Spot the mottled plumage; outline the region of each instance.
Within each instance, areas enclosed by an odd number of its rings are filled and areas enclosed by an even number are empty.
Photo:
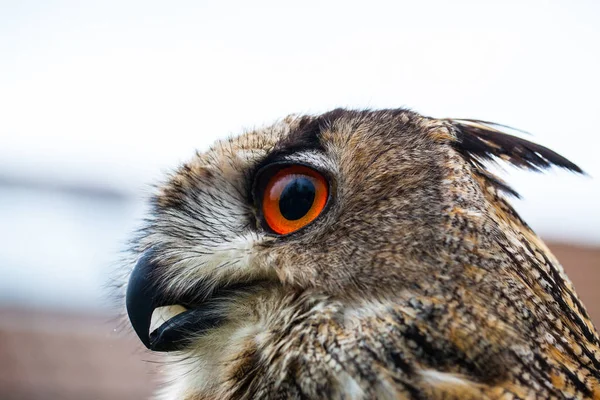
[[[598,334],[558,261],[511,207],[505,196],[515,191],[485,168],[485,162],[496,158],[534,171],[555,165],[581,173],[575,164],[539,145],[503,133],[500,126],[480,121],[426,118],[408,110],[352,111],[339,109],[319,116],[291,116],[272,126],[219,142],[178,169],[158,188],[147,223],[135,242],[134,255],[144,273],[135,275],[129,285],[128,306],[134,326],[149,347],[162,351],[179,342],[164,367],[168,383],[158,397],[162,399],[451,399],[600,398],[600,352]],[[280,237],[265,230],[257,204],[256,175],[267,166],[281,162],[304,164],[323,172],[329,181],[330,196],[324,212],[304,229]],[[186,332],[173,334],[173,329],[147,337],[144,316],[158,306],[180,304],[191,310],[174,318],[187,318]],[[135,287],[153,287],[139,302]],[[176,307],[162,310],[171,318]]]

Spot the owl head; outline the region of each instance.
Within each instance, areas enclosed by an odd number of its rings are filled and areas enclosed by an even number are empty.
[[[148,349],[195,357],[197,369],[211,370],[226,352],[230,357],[247,349],[235,338],[260,337],[269,321],[294,319],[283,311],[295,303],[354,305],[381,302],[404,293],[450,293],[461,287],[476,287],[473,301],[486,307],[496,281],[512,272],[493,267],[501,257],[497,242],[509,242],[517,235],[535,236],[506,201],[515,191],[485,168],[485,162],[495,159],[537,171],[553,164],[580,173],[576,165],[547,148],[501,132],[500,126],[480,121],[429,118],[405,109],[358,111],[338,109],[318,116],[290,116],[268,127],[215,143],[207,152],[199,153],[171,174],[152,197],[150,216],[134,243],[135,266],[131,269],[126,290],[126,305],[131,324]],[[150,329],[154,310],[163,310],[164,323]],[[471,269],[475,262],[482,270],[476,273]]]

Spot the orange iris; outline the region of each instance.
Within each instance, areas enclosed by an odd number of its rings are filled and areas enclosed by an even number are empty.
[[[265,221],[274,232],[280,234],[287,234],[295,231],[305,226],[317,218],[324,208],[328,198],[328,185],[326,179],[317,171],[303,165],[295,165],[283,168],[270,178],[263,195],[262,210]]]

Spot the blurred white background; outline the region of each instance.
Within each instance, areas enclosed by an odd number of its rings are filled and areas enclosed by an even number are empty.
[[[558,241],[600,245],[600,160],[598,155],[600,98],[600,1],[519,1],[490,2],[439,1],[383,2],[374,1],[232,2],[185,1],[171,2],[137,1],[0,1],[0,304],[101,310],[109,306],[102,287],[113,270],[128,237],[143,214],[143,201],[150,183],[215,140],[293,113],[315,113],[338,107],[408,107],[430,116],[477,118],[506,124],[531,132],[534,140],[562,153],[582,167],[590,176],[578,176],[554,170],[543,176],[509,169],[505,177],[524,196],[515,206],[543,237]]]

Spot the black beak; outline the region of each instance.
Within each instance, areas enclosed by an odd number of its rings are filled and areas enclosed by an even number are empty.
[[[154,351],[172,351],[181,350],[187,346],[192,338],[197,336],[203,332],[218,325],[224,318],[215,314],[208,305],[186,311],[172,318],[164,323],[157,329],[151,333],[149,332],[153,311],[159,307],[178,304],[184,305],[184,303],[166,295],[154,281],[157,271],[161,267],[155,259],[153,251],[147,251],[140,259],[131,273],[126,294],[126,306],[129,318],[133,328],[140,339],[147,348]]]

